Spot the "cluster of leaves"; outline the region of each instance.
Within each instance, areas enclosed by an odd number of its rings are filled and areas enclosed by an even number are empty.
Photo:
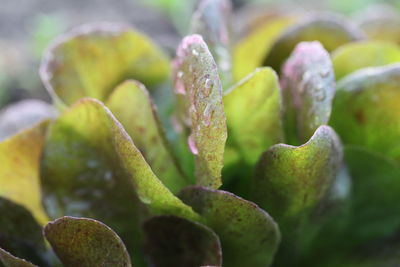
[[[58,266],[60,261],[66,266],[183,266],[369,266],[393,266],[400,261],[400,107],[400,48],[393,38],[393,31],[376,18],[357,27],[343,18],[326,14],[313,16],[278,12],[265,14],[249,25],[247,33],[235,43],[230,32],[231,8],[229,1],[203,0],[193,17],[192,34],[184,38],[178,48],[171,68],[167,56],[144,35],[127,26],[105,23],[85,25],[59,38],[47,51],[39,73],[61,114],[54,120],[43,122],[0,143],[0,266]],[[379,35],[373,34],[379,27]]]

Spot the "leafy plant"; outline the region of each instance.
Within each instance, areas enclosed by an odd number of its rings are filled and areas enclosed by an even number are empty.
[[[400,190],[400,117],[398,105],[400,97],[400,49],[398,44],[371,39],[358,27],[338,16],[273,13],[249,23],[248,33],[233,45],[230,27],[231,9],[229,1],[201,1],[193,20],[191,34],[182,40],[170,68],[168,57],[144,35],[127,26],[109,23],[84,25],[60,37],[49,49],[43,60],[39,74],[60,112],[55,120],[43,122],[0,143],[0,263],[6,266],[59,266],[90,266],[299,266],[395,266],[400,260],[400,215],[398,205]]]

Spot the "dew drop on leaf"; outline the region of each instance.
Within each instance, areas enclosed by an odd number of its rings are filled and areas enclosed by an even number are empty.
[[[198,155],[198,149],[195,143],[192,135],[191,134],[188,138],[188,145],[191,151],[194,155]]]

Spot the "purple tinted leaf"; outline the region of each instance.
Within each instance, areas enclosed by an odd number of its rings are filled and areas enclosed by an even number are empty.
[[[154,266],[162,267],[163,266],[199,266],[208,265],[221,266],[222,262],[222,255],[220,243],[218,236],[212,230],[205,226],[179,217],[171,216],[158,216],[150,219],[144,225],[144,230],[146,234],[146,250],[150,256],[150,260]]]
[[[45,236],[62,262],[67,267],[80,266],[84,267],[101,266],[110,266],[127,267],[131,266],[130,257],[123,243],[116,233],[107,226],[100,222],[92,219],[68,217],[63,217],[47,224],[43,231]]]
[[[290,142],[294,139],[298,139],[302,143],[308,140],[319,126],[327,124],[330,117],[332,102],[335,92],[335,83],[333,67],[328,53],[319,42],[304,42],[298,44],[285,64],[282,71],[281,84],[284,96],[285,122],[286,133]],[[291,136],[297,134],[296,138]]]
[[[200,185],[217,188],[221,185],[221,171],[223,164],[223,158],[224,150],[227,134],[226,121],[222,99],[222,89],[216,65],[213,58],[201,36],[197,35],[192,35],[183,39],[177,50],[177,56],[174,62],[175,80],[175,88],[180,106],[180,116],[181,122],[191,129],[191,133],[188,142],[190,148],[196,159],[196,173],[197,183]]]

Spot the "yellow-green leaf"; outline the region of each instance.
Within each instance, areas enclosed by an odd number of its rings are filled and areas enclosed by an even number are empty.
[[[399,45],[390,42],[374,41],[367,41],[363,42],[358,42],[345,44],[332,52],[332,60],[335,72],[336,80],[339,80],[345,76],[359,69],[367,67],[380,66],[387,65],[393,63],[400,62],[400,49]]]
[[[381,153],[400,162],[400,110],[399,106],[400,92],[400,63],[391,64],[391,65],[361,69],[347,76],[338,83],[330,124],[334,127],[345,144],[351,144],[365,147]]]
[[[48,122],[43,122],[31,128],[21,132],[5,140],[0,143],[0,160],[1,164],[0,173],[0,196],[8,199],[27,208],[33,215],[38,222],[43,225],[49,220],[44,210],[41,201],[41,194],[39,173],[40,165],[39,165],[43,147],[44,138]]]
[[[148,86],[152,86],[165,80],[169,74],[169,64],[168,60],[158,47],[154,45],[148,37],[125,25],[110,23],[93,23],[76,28],[57,39],[47,52],[42,62],[40,73],[43,82],[55,101],[61,101],[68,105],[85,96],[104,100],[117,85],[129,77],[139,80]]]
[[[233,51],[233,75],[235,81],[239,81],[258,67],[263,66],[263,61],[274,43],[283,31],[291,25],[293,25],[296,21],[295,16],[282,15],[277,17],[273,17],[252,30],[235,45]]]
[[[272,145],[278,143],[283,142],[283,131],[281,121],[281,99],[279,83],[276,73],[270,68],[259,68],[241,81],[226,94],[223,99],[227,119],[229,139],[233,139],[232,143],[234,143],[238,152],[249,165],[253,166],[256,162],[261,154]]]
[[[157,110],[151,99],[147,90],[141,83],[131,80],[123,83],[116,88],[107,100],[106,105],[121,123],[134,142],[136,146],[140,151],[158,178],[174,193],[178,192],[185,186],[189,184],[178,167],[176,160],[172,157],[157,114]]]

